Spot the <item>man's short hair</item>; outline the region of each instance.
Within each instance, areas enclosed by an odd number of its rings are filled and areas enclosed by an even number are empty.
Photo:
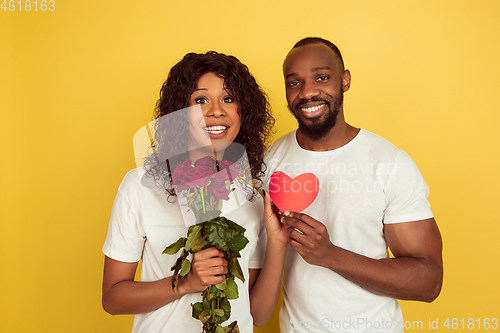
[[[338,47],[328,40],[318,37],[307,37],[302,39],[295,44],[292,49],[303,46],[311,44],[322,43],[330,48],[337,56],[341,63],[343,69],[345,69],[345,67],[341,53]]]

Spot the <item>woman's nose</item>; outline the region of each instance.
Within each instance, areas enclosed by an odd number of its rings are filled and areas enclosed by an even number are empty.
[[[209,116],[218,117],[224,116],[227,114],[226,113],[222,104],[223,103],[217,102],[212,102],[214,103],[210,103],[209,108],[206,114],[206,117],[211,117]]]

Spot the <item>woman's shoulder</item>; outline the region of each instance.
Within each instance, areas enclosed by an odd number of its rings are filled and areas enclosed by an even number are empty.
[[[150,191],[165,190],[168,185],[168,182],[166,186],[163,181],[163,177],[161,176],[156,177],[149,173],[142,167],[138,167],[127,172],[122,181],[119,187],[118,191],[122,192],[137,191]]]

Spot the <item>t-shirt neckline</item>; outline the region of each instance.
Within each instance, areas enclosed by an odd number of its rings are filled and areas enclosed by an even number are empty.
[[[302,148],[298,142],[296,134],[298,129],[293,130],[293,142],[296,149],[302,152],[319,154],[339,152],[349,148],[349,147],[353,145],[358,141],[359,141],[362,136],[364,136],[366,131],[362,128],[361,127],[359,131],[354,138],[344,145],[338,148],[332,150],[324,151],[315,151],[309,150]]]

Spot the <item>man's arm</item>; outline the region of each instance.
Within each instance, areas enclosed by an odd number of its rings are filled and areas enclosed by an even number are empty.
[[[301,255],[306,262],[330,269],[347,279],[374,293],[399,299],[412,300],[431,302],[439,295],[441,289],[443,273],[442,258],[442,242],[439,230],[433,218],[417,221],[385,225],[384,231],[387,244],[396,258],[372,259],[334,245],[330,241],[327,229],[322,223],[305,214],[286,212],[283,222],[292,227],[287,230],[292,240],[290,246]]]

